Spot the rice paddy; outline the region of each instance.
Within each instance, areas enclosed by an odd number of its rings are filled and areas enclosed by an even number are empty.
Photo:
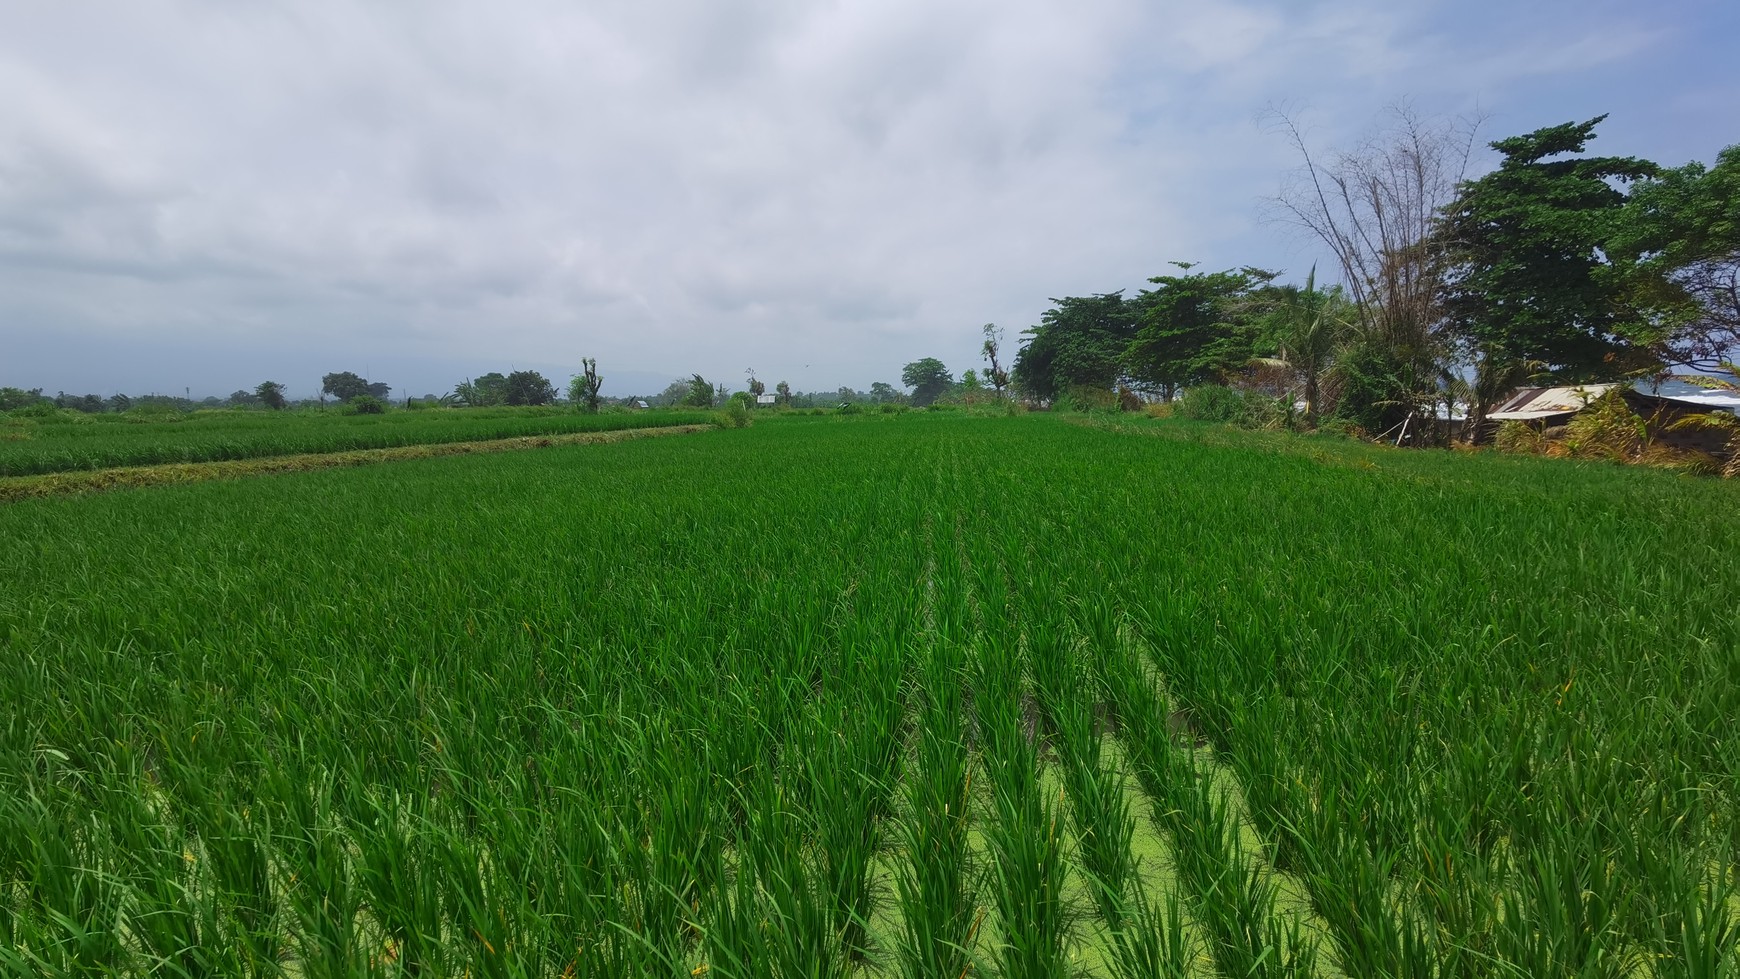
[[[1061,417],[900,416],[764,418],[746,430],[14,502],[0,512],[0,970],[16,975],[485,976],[1734,976],[1737,966],[1740,661],[1740,490],[1731,484],[1593,464],[1387,451],[1324,440],[1264,439],[1181,423],[1073,424]]]
[[[77,414],[63,411],[49,418],[0,417],[0,478],[147,465],[202,463],[313,453],[328,453],[586,432],[598,432],[709,422],[709,412],[670,411],[585,414],[549,408],[479,408],[398,411],[377,415],[342,415],[336,410],[271,412],[256,410],[197,411],[190,414],[164,413]]]

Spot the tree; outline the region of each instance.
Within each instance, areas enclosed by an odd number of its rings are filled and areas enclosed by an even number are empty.
[[[1139,327],[1124,353],[1126,374],[1140,384],[1156,390],[1169,402],[1180,387],[1215,381],[1249,362],[1254,352],[1257,307],[1251,300],[1253,292],[1276,277],[1276,273],[1251,267],[1212,273],[1189,273],[1192,263],[1174,262],[1185,274],[1150,278],[1158,289],[1143,291],[1131,304],[1139,311]]]
[[[1723,476],[1729,478],[1740,478],[1740,423],[1731,416],[1716,412],[1705,415],[1693,415],[1681,420],[1677,425],[1726,429],[1730,433],[1726,449],[1729,457],[1722,471]],[[1708,389],[1740,395],[1740,364],[1725,361],[1717,365],[1717,369],[1727,372],[1728,378],[1697,375],[1678,375],[1677,379]]]
[[[1269,288],[1267,297],[1272,309],[1264,321],[1266,337],[1276,348],[1276,357],[1269,360],[1294,372],[1301,383],[1307,424],[1316,424],[1321,407],[1321,385],[1337,352],[1354,326],[1353,318],[1357,315],[1339,289],[1317,290],[1315,282],[1316,270],[1313,266],[1304,288],[1288,285]]]
[[[130,409],[132,405],[132,399],[121,393],[117,393],[107,400],[107,405],[110,411],[118,412],[124,412]]]
[[[1125,353],[1136,332],[1136,311],[1119,292],[1049,300],[1054,305],[1042,315],[1040,324],[1023,332],[1027,339],[1015,359],[1010,379],[1029,396],[1049,402],[1078,385],[1109,391],[1123,374]]]
[[[479,376],[474,380],[468,379],[457,384],[454,391],[455,395],[468,406],[483,407],[505,404],[507,396],[507,377],[498,372],[492,372]]]
[[[569,388],[570,400],[584,405],[586,412],[595,413],[599,410],[599,392],[602,380],[597,373],[595,359],[583,357],[583,373],[571,377]]]
[[[330,395],[341,401],[349,401],[357,397],[371,394],[369,382],[351,371],[324,374],[322,381],[322,393]]]
[[[755,399],[766,392],[766,385],[756,377],[753,367],[745,371],[748,377],[747,393],[751,396],[751,404],[755,403]]]
[[[714,403],[715,393],[713,385],[698,373],[693,375],[689,383],[688,391],[683,401],[686,406],[701,408],[711,408]]]
[[[876,404],[897,403],[905,400],[906,395],[888,382],[878,381],[871,384],[869,391],[869,400]]]
[[[41,399],[41,389],[35,389],[28,391],[15,387],[0,387],[0,411],[9,411],[28,406],[34,404]]]
[[[672,407],[684,404],[691,390],[690,381],[678,380],[669,384],[663,391],[649,399],[650,404],[660,407]]]
[[[1274,214],[1320,240],[1331,251],[1352,304],[1353,326],[1341,367],[1347,372],[1336,413],[1386,427],[1419,412],[1437,400],[1443,368],[1457,352],[1443,332],[1444,239],[1439,233],[1438,214],[1454,199],[1464,179],[1482,119],[1478,117],[1425,118],[1405,104],[1390,108],[1386,122],[1352,149],[1321,157],[1310,150],[1296,120],[1274,113],[1275,127],[1287,135],[1302,162],[1293,178],[1271,202]],[[1462,349],[1465,360],[1477,360],[1478,352]]]
[[[1482,357],[1512,362],[1537,361],[1564,379],[1580,381],[1614,378],[1652,369],[1672,329],[1667,317],[1637,301],[1647,290],[1638,288],[1637,265],[1610,251],[1625,218],[1625,195],[1616,185],[1657,175],[1657,165],[1637,158],[1564,156],[1582,153],[1604,115],[1583,123],[1565,123],[1490,144],[1504,156],[1496,170],[1464,185],[1444,214],[1440,230],[1445,250],[1444,302],[1459,338]]]
[[[1009,381],[1009,372],[1002,368],[999,357],[1005,332],[993,323],[986,323],[982,328],[983,341],[981,352],[989,367],[985,374],[985,380],[991,384],[1000,398]]]
[[[245,406],[255,404],[259,401],[257,395],[252,392],[239,389],[233,393],[226,399],[226,403],[231,406]]]
[[[792,391],[790,386],[787,381],[782,380],[777,383],[776,388],[776,396],[779,403],[789,407],[792,402]]]
[[[60,408],[88,414],[99,413],[103,410],[103,400],[100,396],[93,394],[79,395],[69,395],[63,391],[57,393],[57,397],[53,401],[56,406]]]
[[[952,381],[952,377],[942,362],[936,358],[929,357],[907,364],[901,374],[903,384],[914,389],[912,393],[912,404],[922,407],[929,404],[946,391]]]
[[[1673,308],[1679,325],[1661,353],[1665,361],[1705,372],[1719,371],[1740,349],[1740,148],[1740,144],[1722,150],[1713,169],[1694,162],[1633,184],[1613,244],[1613,253],[1638,264],[1637,288],[1654,293],[1657,303]]]
[[[975,404],[982,389],[983,385],[976,370],[970,369],[964,371],[957,386],[964,402],[969,405]]]
[[[506,378],[503,390],[503,399],[506,404],[514,406],[531,406],[548,404],[556,399],[556,391],[552,384],[539,372],[532,370],[520,370],[510,373]]]
[[[268,380],[260,383],[255,390],[255,398],[269,409],[275,411],[283,410],[287,405],[287,400],[283,392],[283,385],[278,382]]]

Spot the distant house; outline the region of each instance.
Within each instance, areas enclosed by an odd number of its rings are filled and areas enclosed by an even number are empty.
[[[1486,416],[1490,428],[1482,434],[1482,441],[1489,439],[1500,423],[1521,422],[1549,432],[1568,423],[1597,400],[1616,390],[1630,409],[1649,423],[1652,438],[1669,446],[1722,455],[1727,441],[1727,433],[1690,426],[1675,428],[1674,423],[1690,415],[1730,411],[1740,413],[1740,396],[1691,388],[1669,394],[1658,388],[1649,394],[1627,385],[1609,383],[1547,388],[1538,387],[1520,388],[1493,406]]]

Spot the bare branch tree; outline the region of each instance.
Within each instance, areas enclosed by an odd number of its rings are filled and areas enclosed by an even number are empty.
[[[1386,349],[1407,375],[1397,379],[1417,410],[1438,397],[1439,367],[1452,353],[1441,331],[1441,244],[1435,233],[1439,210],[1454,200],[1459,184],[1465,179],[1483,117],[1474,115],[1427,119],[1405,102],[1389,107],[1380,125],[1350,150],[1320,154],[1311,148],[1297,115],[1278,108],[1265,113],[1271,129],[1287,137],[1301,161],[1277,195],[1268,199],[1271,219],[1295,226],[1321,242],[1330,250],[1357,313],[1357,323],[1365,339]]]
[[[1425,118],[1404,102],[1386,110],[1387,122],[1349,151],[1334,151],[1326,159],[1311,150],[1297,117],[1277,108],[1266,114],[1273,129],[1287,136],[1302,161],[1280,193],[1268,200],[1274,217],[1307,231],[1329,248],[1368,331],[1394,338],[1417,336],[1430,330],[1437,320],[1437,248],[1433,234],[1439,209],[1454,199],[1458,185],[1465,179],[1482,116],[1463,116],[1434,120]]]

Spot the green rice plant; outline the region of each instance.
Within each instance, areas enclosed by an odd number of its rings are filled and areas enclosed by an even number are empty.
[[[208,865],[216,900],[226,910],[217,942],[234,956],[234,973],[257,976],[276,975],[285,950],[285,940],[278,912],[277,890],[272,881],[270,827],[257,824],[238,808],[208,804],[197,808],[197,836]]]
[[[1032,977],[1063,976],[1070,970],[1064,944],[1072,915],[1063,895],[1065,868],[1060,825],[1062,798],[1049,795],[1039,781],[1037,745],[1022,715],[1023,694],[1019,660],[1012,649],[989,637],[979,648],[974,672],[974,706],[984,743],[993,818],[987,834],[995,901],[999,915],[1000,938],[993,954],[1002,975]]]
[[[128,893],[125,931],[137,948],[138,962],[151,973],[184,977],[233,975],[238,970],[237,949],[225,943],[219,922],[220,910],[194,841],[183,832],[180,825],[163,821],[138,792],[114,792],[103,802],[117,852],[124,855],[124,869],[119,870]]]
[[[1113,665],[1109,678],[1126,746],[1138,779],[1149,796],[1154,819],[1170,831],[1181,877],[1197,898],[1196,915],[1212,938],[1211,953],[1223,972],[1236,975],[1303,976],[1315,973],[1316,944],[1300,931],[1296,921],[1282,922],[1275,911],[1275,885],[1271,873],[1239,842],[1237,822],[1225,796],[1210,777],[1181,755],[1166,721],[1172,714],[1138,665],[1126,659]]]
[[[27,976],[34,970],[47,975],[103,975],[128,960],[121,924],[127,899],[126,887],[113,866],[114,852],[100,820],[67,820],[40,796],[0,796],[7,808],[7,838],[14,840],[17,878],[7,880],[7,909],[2,926],[7,935],[6,953]]]
[[[371,800],[371,817],[350,823],[356,851],[357,882],[370,916],[383,930],[386,953],[409,975],[439,975],[450,971],[444,939],[448,923],[444,915],[442,877],[434,872],[441,851],[440,829],[429,824],[410,799],[395,795]]]
[[[966,705],[961,692],[965,679],[958,646],[940,646],[925,661],[917,688],[919,715],[916,758],[903,785],[906,812],[896,831],[904,852],[895,882],[901,925],[896,958],[898,973],[906,979],[966,974],[973,961],[972,950],[979,920],[975,905],[976,885],[970,850],[972,759],[967,748]]]
[[[1730,979],[1740,973],[1740,925],[1734,910],[1735,883],[1731,875],[1724,872],[1711,879],[1688,879],[1683,868],[1673,881],[1680,899],[1662,911],[1657,920],[1660,931],[1654,944],[1658,957],[1652,964],[1654,975],[1687,979]]]
[[[850,959],[863,960],[868,952],[865,931],[872,912],[871,868],[873,859],[882,849],[882,817],[888,808],[887,799],[900,776],[898,745],[901,710],[898,659],[887,657],[880,681],[868,676],[851,685],[862,695],[856,702],[830,698],[816,708],[801,765],[813,800],[810,812],[822,883],[831,897],[832,928]]]
[[[776,782],[764,776],[750,787],[750,820],[733,846],[738,858],[732,884],[715,884],[715,919],[706,944],[708,971],[728,977],[770,976],[831,979],[851,973],[851,951],[835,927],[837,917],[819,859],[808,850],[799,822],[787,811]]]
[[[165,487],[0,506],[0,969],[22,974],[492,974],[597,976],[798,971],[960,976],[963,969],[1046,975],[1103,965],[1116,975],[1202,973],[1304,974],[1321,945],[1325,968],[1449,977],[1537,974],[1708,975],[1731,969],[1740,754],[1728,732],[1740,711],[1731,555],[1740,550],[1733,484],[1509,456],[1432,455],[1152,420],[911,414],[887,418],[763,417],[747,431]],[[236,453],[269,438],[427,435],[449,415],[433,410],[262,427],[198,415],[166,428],[40,420],[28,442],[101,450],[110,429],[138,429],[141,442]],[[1119,780],[1133,781],[1127,820],[1166,837],[1165,867],[1139,867],[1119,848]]]
[[[619,415],[554,413],[532,409],[495,408],[432,410],[410,413],[344,415],[316,412],[213,412],[133,424],[120,415],[79,416],[77,420],[39,420],[32,427],[30,440],[0,440],[0,477],[147,465],[223,461],[308,453],[328,453],[419,445],[710,423],[708,412],[651,412]]]
[[[1139,885],[1118,898],[1120,905],[1117,912],[1119,926],[1108,931],[1111,964],[1118,979],[1185,979],[1193,973],[1190,966],[1195,954],[1186,936],[1181,903],[1175,894],[1168,894],[1163,907],[1156,906]]]
[[[1095,698],[1075,662],[1080,651],[1068,649],[1057,633],[1036,628],[1029,636],[1041,710],[1055,732],[1054,743],[1061,762],[1060,775],[1069,803],[1081,869],[1088,883],[1089,896],[1105,926],[1115,932],[1123,927],[1124,899],[1133,868],[1131,846],[1135,825],[1129,810],[1123,774],[1102,763],[1100,734],[1096,729]]]

